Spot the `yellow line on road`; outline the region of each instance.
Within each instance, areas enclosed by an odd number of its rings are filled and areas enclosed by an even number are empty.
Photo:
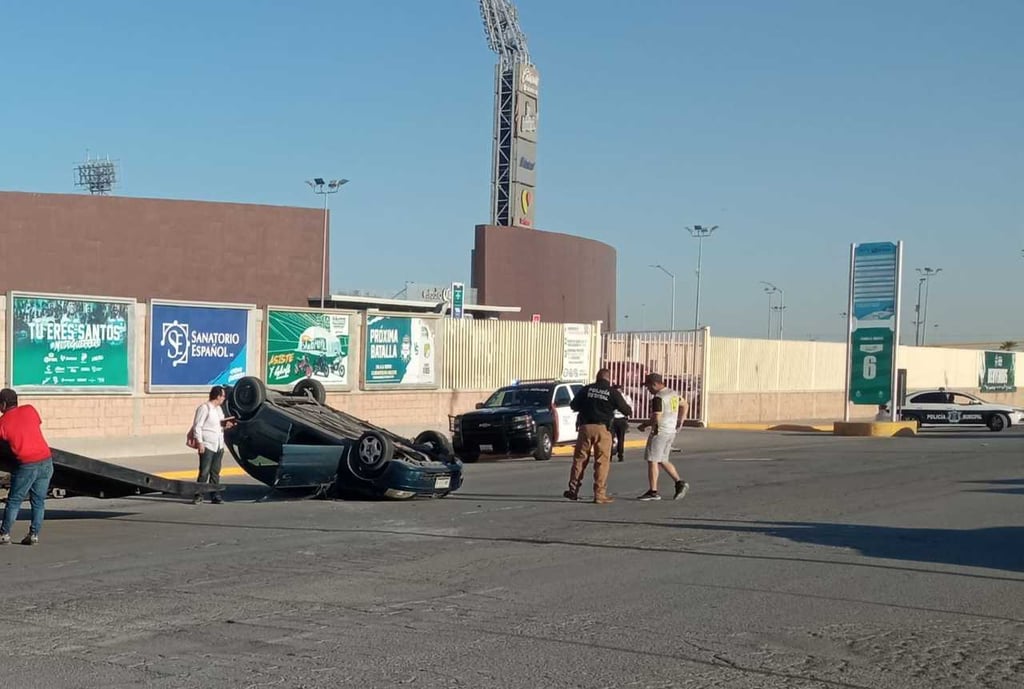
[[[185,470],[162,472],[155,474],[158,476],[166,479],[183,480],[195,480],[197,477],[197,469],[191,469]],[[240,467],[224,467],[219,475],[222,477],[236,477],[246,475],[246,472]]]

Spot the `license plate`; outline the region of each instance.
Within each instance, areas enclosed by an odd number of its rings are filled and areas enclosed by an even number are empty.
[[[481,445],[479,449],[483,452],[488,452],[488,453],[493,451],[493,446],[491,445]]]
[[[435,479],[435,489],[442,489],[449,488],[451,483],[451,476],[440,476]]]

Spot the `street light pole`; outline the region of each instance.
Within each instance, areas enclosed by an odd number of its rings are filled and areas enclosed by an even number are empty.
[[[761,284],[765,285],[765,291],[769,296],[769,332],[768,337],[771,338],[771,312],[777,310],[779,313],[779,339],[783,339],[784,325],[784,311],[785,307],[784,300],[784,290],[769,282],[761,281]],[[772,296],[777,293],[781,296],[779,306],[772,306]]]
[[[327,287],[328,261],[328,199],[330,195],[338,192],[350,180],[344,179],[327,181],[318,177],[305,182],[313,189],[314,193],[322,195],[324,199],[324,216],[322,262],[322,277],[320,307],[324,309]]]
[[[921,339],[920,346],[926,345],[927,329],[927,315],[930,290],[930,279],[941,272],[943,268],[937,268],[925,267],[916,269],[922,276],[924,283],[924,297],[923,316],[918,317],[921,322]]]
[[[922,289],[927,277],[920,277],[919,281],[917,299],[915,310],[916,315],[915,326],[915,346],[920,346],[921,332],[921,317]]]
[[[700,225],[686,228],[691,236],[698,239],[698,259],[696,275],[697,280],[696,289],[696,298],[694,318],[694,331],[699,328],[701,289],[702,259],[702,250],[703,240],[707,237],[711,236],[719,226],[717,225],[707,227]]]
[[[661,265],[659,264],[655,265],[653,264],[648,267],[659,269],[671,278],[672,284],[672,295],[670,324],[670,328],[673,332],[675,329],[676,299],[676,276]]]

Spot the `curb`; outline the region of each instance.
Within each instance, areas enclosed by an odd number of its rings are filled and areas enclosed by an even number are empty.
[[[552,456],[573,456],[575,449],[575,444],[555,447],[552,452]],[[646,440],[626,440],[623,445],[624,449],[641,449],[646,447]]]
[[[811,424],[773,423],[709,423],[708,428],[715,430],[764,431],[814,432],[831,433],[834,431],[834,424]]]
[[[834,435],[852,437],[894,437],[917,436],[917,422],[835,422],[834,427]]]

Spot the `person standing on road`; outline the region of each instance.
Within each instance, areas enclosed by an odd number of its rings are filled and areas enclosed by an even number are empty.
[[[0,528],[0,545],[11,543],[10,533],[25,497],[29,496],[31,507],[31,522],[29,532],[21,542],[24,546],[38,543],[44,517],[46,496],[54,470],[51,451],[41,431],[42,420],[33,405],[19,405],[17,393],[11,388],[0,389],[0,439],[8,444],[17,466],[11,477],[11,484]]]
[[[199,456],[199,468],[197,482],[203,484],[219,485],[222,462],[225,447],[224,430],[234,425],[234,418],[225,418],[222,407],[227,395],[224,386],[216,385],[210,389],[208,400],[197,408],[195,413],[192,432],[197,444],[197,449]],[[211,502],[219,505],[223,500],[220,493],[214,493]],[[194,505],[202,503],[202,495],[197,493],[193,500]]]
[[[643,501],[652,501],[661,500],[658,490],[659,467],[663,467],[675,483],[674,499],[680,499],[685,496],[689,486],[680,477],[670,459],[670,455],[677,432],[681,428],[687,407],[687,402],[676,392],[666,387],[661,374],[651,373],[645,378],[645,387],[653,395],[650,418],[639,426],[639,430],[651,429],[645,449],[645,459],[648,465],[649,490],[638,498]]]
[[[573,399],[570,406],[578,415],[578,433],[568,487],[563,496],[572,501],[579,500],[579,491],[591,451],[594,453],[594,504],[608,504],[615,501],[605,493],[610,469],[610,459],[612,438],[610,429],[616,409],[627,417],[633,412],[620,393],[612,388],[610,381],[610,371],[601,368],[597,373],[595,382],[582,388]]]
[[[630,419],[617,409],[614,411],[613,425],[612,429],[617,443],[617,455],[619,463],[624,461],[625,435],[628,429]],[[618,391],[627,405],[631,408],[633,407],[633,401],[629,396],[622,392],[622,386],[619,384],[614,384],[613,390]]]

